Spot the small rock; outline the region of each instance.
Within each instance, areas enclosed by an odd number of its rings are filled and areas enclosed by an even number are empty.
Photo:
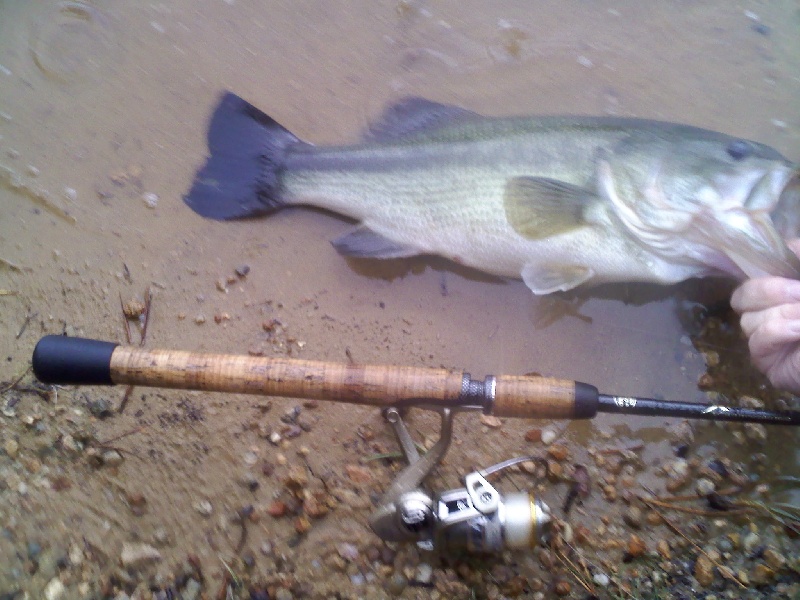
[[[269,437],[269,442],[273,444],[274,445],[278,445],[281,441],[281,435],[277,432],[272,432]]]
[[[669,543],[665,539],[660,539],[656,545],[656,550],[664,559],[669,560],[671,557],[671,551]]]
[[[415,575],[415,582],[423,585],[427,585],[431,582],[433,575],[433,569],[431,565],[427,563],[420,563],[417,567]]]
[[[311,529],[311,522],[306,516],[302,515],[295,519],[293,523],[295,530],[298,534],[303,534],[307,532]]]
[[[702,554],[698,556],[695,564],[694,575],[700,585],[704,587],[708,587],[711,586],[714,580],[714,568],[713,564],[709,558]]]
[[[632,534],[629,538],[627,546],[627,551],[630,556],[636,558],[643,555],[646,551],[646,546],[643,540],[639,536]]]
[[[16,459],[19,453],[19,444],[16,440],[12,439],[7,439],[4,445],[4,448],[7,455],[12,459]]]
[[[771,568],[777,571],[784,567],[787,561],[786,557],[781,554],[771,547],[770,547],[765,550],[763,554],[763,558],[767,565]]]
[[[555,460],[564,462],[569,456],[569,451],[567,447],[561,444],[553,444],[548,448],[547,453]]]
[[[696,491],[699,496],[705,497],[714,492],[716,487],[713,481],[707,478],[700,478],[696,484]]]
[[[596,572],[593,577],[593,582],[598,585],[602,587],[607,587],[610,582],[609,576],[601,572]]]
[[[142,199],[147,207],[151,209],[155,209],[158,205],[159,197],[154,193],[149,192],[142,195]]]
[[[750,580],[756,585],[763,585],[771,582],[774,578],[776,574],[774,570],[773,570],[763,563],[759,563],[750,571]]]
[[[623,520],[631,527],[637,529],[641,528],[642,524],[642,513],[641,509],[637,506],[630,506],[627,511],[623,515]]]
[[[213,511],[213,507],[210,501],[206,500],[202,500],[197,502],[193,505],[194,509],[203,516],[207,517],[211,515]]]
[[[767,431],[764,425],[757,423],[745,423],[743,428],[746,437],[751,441],[761,444],[765,442],[767,438]]]
[[[344,467],[349,479],[355,483],[367,483],[371,481],[373,477],[372,472],[369,468],[361,465],[349,464]]]
[[[541,442],[542,438],[542,431],[539,429],[531,429],[526,432],[525,437],[526,442],[535,443]]]
[[[752,553],[753,549],[760,544],[760,536],[756,532],[752,531],[743,538],[742,544],[744,551],[748,554]]]
[[[236,273],[238,277],[243,278],[247,276],[249,274],[250,270],[250,266],[246,264],[238,265],[235,269],[235,273]]]
[[[275,500],[268,506],[266,510],[269,515],[276,518],[280,518],[286,514],[288,510],[286,503],[279,500]]]
[[[187,582],[181,594],[181,600],[196,600],[199,596],[202,589],[202,584],[196,580],[191,577]]]
[[[121,554],[121,561],[124,568],[137,568],[149,563],[160,561],[162,557],[159,551],[154,547],[144,543],[136,543],[124,542]]]
[[[569,595],[571,592],[571,586],[569,582],[561,580],[556,583],[554,589],[556,595],[561,597]]]
[[[397,597],[401,595],[408,585],[408,580],[400,573],[394,573],[386,582],[386,591],[393,596]]]
[[[121,465],[124,460],[122,456],[118,451],[114,450],[107,450],[102,453],[102,461],[104,465],[111,467],[117,467]]]
[[[45,588],[44,593],[46,600],[59,600],[64,597],[66,590],[65,586],[58,577],[55,577],[50,580]]]
[[[349,562],[355,562],[359,556],[359,552],[358,548],[353,544],[344,542],[336,545],[338,555]]]
[[[558,436],[557,432],[551,429],[544,429],[541,434],[541,440],[544,445],[550,445],[555,441]]]
[[[498,428],[502,426],[502,421],[498,418],[494,416],[490,415],[480,414],[480,420],[482,424],[490,428]]]

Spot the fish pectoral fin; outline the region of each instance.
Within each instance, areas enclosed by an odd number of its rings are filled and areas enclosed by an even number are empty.
[[[567,232],[588,225],[583,217],[586,206],[597,198],[592,192],[584,188],[550,178],[521,176],[513,178],[506,184],[504,196],[504,207],[507,220],[513,229],[524,238],[536,240]]]
[[[375,232],[364,226],[360,226],[353,231],[332,241],[332,245],[341,255],[350,257],[383,259],[400,258],[414,256],[420,254],[419,249],[401,244],[387,238]]]
[[[536,295],[542,295],[560,291],[566,291],[576,287],[590,279],[594,275],[594,271],[590,268],[582,265],[550,264],[529,263],[522,268],[521,277],[528,288]]]
[[[418,97],[407,97],[387,107],[381,116],[375,123],[371,124],[365,137],[367,140],[382,141],[397,139],[424,132],[429,132],[464,119],[476,117],[475,113],[459,107],[438,103]]]

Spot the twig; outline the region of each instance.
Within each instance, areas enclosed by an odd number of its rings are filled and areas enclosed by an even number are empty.
[[[7,384],[0,390],[0,395],[11,389],[15,388],[19,383],[30,371],[31,367],[29,366],[17,379]]]
[[[4,258],[0,257],[0,264],[8,268],[13,271],[19,272],[28,271],[32,271],[32,269],[28,267],[22,267]]]
[[[33,313],[28,313],[20,329],[16,335],[17,341],[22,336],[25,331],[31,320],[38,316],[38,312]]]
[[[127,317],[125,313],[125,307],[124,302],[122,298],[121,292],[119,293],[120,307],[122,312],[124,328],[126,336],[126,340],[128,345],[132,344],[131,337],[131,332],[129,322]]]
[[[588,581],[584,581],[583,576],[587,575],[580,570],[560,549],[555,552],[555,556],[564,564],[566,565],[568,570],[572,573],[573,576],[586,591],[589,594],[594,594],[595,590]]]
[[[668,502],[638,496],[640,500],[646,503],[668,509],[699,516],[716,517],[724,515],[738,515],[752,512],[747,506],[725,511],[712,511],[676,505]],[[699,499],[702,497],[696,497],[693,499]]]
[[[140,343],[139,345],[143,347],[145,343],[150,317],[152,300],[152,296],[150,287],[148,286],[145,291],[145,306]]]
[[[102,447],[107,446],[113,442],[117,441],[128,436],[135,434],[141,431],[145,427],[141,426],[134,429],[118,435],[111,438],[107,440],[102,442],[98,441],[96,445]]]

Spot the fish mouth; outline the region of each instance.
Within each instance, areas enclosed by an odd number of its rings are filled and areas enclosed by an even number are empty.
[[[765,173],[752,189],[742,209],[732,211],[732,219],[722,219],[721,228],[718,232],[721,250],[746,277],[777,276],[800,279],[800,258],[787,246],[786,241],[800,237],[800,168],[792,166],[788,168],[775,169]]]
[[[792,240],[800,237],[800,166],[789,172],[774,208],[771,212],[772,219],[776,229],[781,237],[785,240]]]

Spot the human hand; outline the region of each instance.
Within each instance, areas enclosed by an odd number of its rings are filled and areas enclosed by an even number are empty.
[[[752,360],[756,367],[766,375],[774,386],[795,393],[800,393],[800,281],[777,277],[763,277],[748,280],[738,287],[732,295],[731,306],[741,317],[741,328],[747,336]],[[788,245],[795,253],[800,254],[800,240],[795,240]]]

